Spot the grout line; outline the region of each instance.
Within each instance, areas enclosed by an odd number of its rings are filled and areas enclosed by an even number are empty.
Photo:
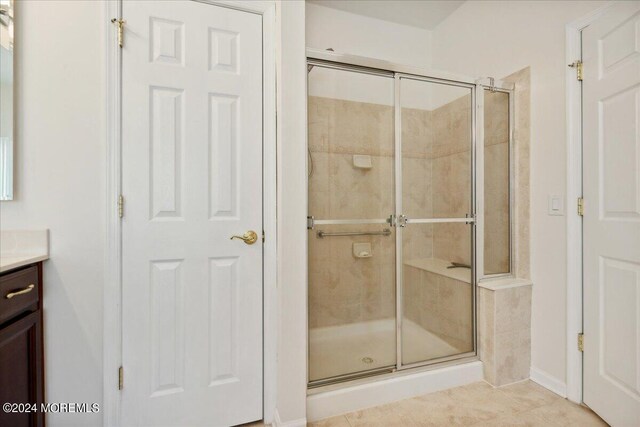
[[[345,415],[343,415],[343,417],[347,422],[348,425],[352,427],[354,427],[354,425],[350,422],[349,418]]]

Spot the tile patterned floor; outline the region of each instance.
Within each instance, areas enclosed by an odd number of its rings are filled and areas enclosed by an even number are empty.
[[[589,409],[572,403],[530,381],[526,381],[495,389],[485,382],[480,382],[360,411],[308,424],[311,427],[434,427],[457,426],[492,427],[578,427],[607,426],[607,424]],[[263,426],[262,421],[241,427],[254,427]]]
[[[534,427],[569,426],[590,427],[608,425],[587,408],[572,403],[530,381],[526,381],[496,389],[486,383],[481,382],[359,411],[309,424],[313,427],[348,427],[371,426],[399,427],[462,426],[530,426]]]

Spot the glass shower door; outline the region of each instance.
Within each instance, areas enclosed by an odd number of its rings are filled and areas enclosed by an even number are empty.
[[[308,214],[312,218],[313,228],[308,231],[309,381],[313,386],[396,367],[395,275],[395,230],[387,220],[394,211],[394,81],[392,73],[361,72],[357,69],[310,62],[308,68],[308,166],[309,183]]]
[[[472,132],[474,99],[472,85],[456,84],[430,79],[405,76],[397,76],[396,83],[399,87],[399,101],[396,113],[397,132],[396,137],[397,150],[401,153],[396,160],[396,168],[400,171],[396,197],[397,211],[402,213],[397,222],[398,305],[400,337],[398,348],[399,367],[456,357],[474,351],[474,254],[472,249],[474,228],[473,221],[473,141]]]

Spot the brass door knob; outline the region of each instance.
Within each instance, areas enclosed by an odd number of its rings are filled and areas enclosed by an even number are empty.
[[[258,236],[256,232],[252,230],[249,230],[241,236],[235,235],[230,238],[231,240],[235,239],[239,239],[243,241],[244,241],[244,243],[249,245],[253,244],[258,240]]]

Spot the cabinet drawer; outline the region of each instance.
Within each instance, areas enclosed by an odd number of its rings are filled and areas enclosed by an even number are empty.
[[[41,284],[39,282],[37,266],[33,266],[20,270],[0,276],[0,324],[14,317],[23,312],[37,309]]]

